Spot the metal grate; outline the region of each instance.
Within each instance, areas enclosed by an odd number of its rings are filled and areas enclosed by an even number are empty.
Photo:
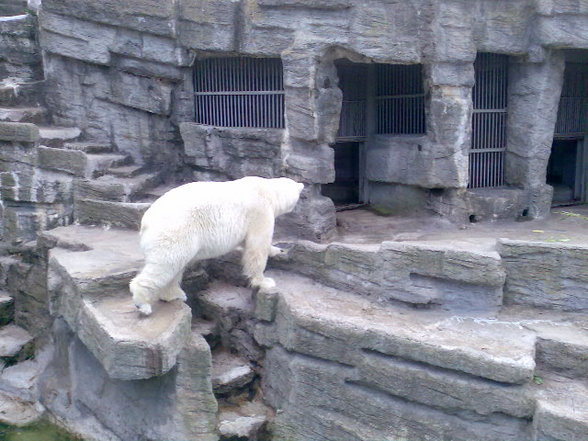
[[[211,58],[196,61],[194,77],[195,101],[196,114],[195,121],[202,124],[224,127],[284,128],[284,103],[283,70],[281,59],[277,58],[261,58],[239,57],[237,58]]]
[[[367,88],[368,66],[364,64],[337,64],[337,70],[339,81],[339,86],[342,91],[342,104],[339,128],[337,136],[338,139],[354,140],[366,138],[367,133],[366,122],[367,100]]]
[[[376,113],[377,117],[376,134],[421,134],[425,132],[424,92],[422,74],[422,65],[393,65],[377,64],[376,69]]]
[[[507,89],[508,83],[508,56],[499,54],[479,53],[474,64],[475,70],[475,85],[473,89],[472,141],[469,156],[469,188],[496,187],[504,185],[504,160],[506,148]]]
[[[584,133],[588,132],[588,64],[584,63],[568,63],[565,70],[563,87],[559,105],[558,114],[555,132],[555,137],[581,137]]]

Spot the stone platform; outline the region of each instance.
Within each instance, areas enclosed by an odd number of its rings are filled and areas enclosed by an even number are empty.
[[[191,338],[200,333],[221,346],[212,351],[212,363],[201,367],[193,381],[205,382],[208,400],[214,390],[221,401],[226,394],[224,377],[231,378],[230,388],[241,391],[242,385],[260,380],[265,401],[275,410],[273,441],[379,441],[383,439],[451,439],[457,441],[569,441],[588,434],[587,391],[588,318],[583,279],[587,271],[588,241],[583,240],[584,219],[563,214],[560,223],[571,220],[576,229],[549,231],[548,224],[522,223],[500,230],[501,240],[494,234],[471,234],[478,226],[465,230],[440,229],[426,234],[387,229],[388,237],[340,236],[337,242],[318,244],[306,241],[281,242],[287,252],[271,260],[268,275],[277,281],[276,291],[255,293],[243,286],[238,253],[210,261],[189,277],[201,280],[186,292],[197,320],[190,331],[190,309],[184,303],[157,304],[153,316],[141,319],[131,304],[127,284],[142,264],[137,231],[75,225],[45,232],[38,243],[49,251],[51,313],[62,318],[78,341],[75,353],[99,366],[108,387],[119,383],[134,396],[141,393],[135,379],[161,385],[183,370],[182,354]],[[116,421],[86,393],[78,393],[85,404],[95,408],[100,421]],[[268,413],[247,419],[251,427],[264,428]],[[235,418],[221,414],[220,437]],[[205,422],[210,429],[211,402]]]
[[[111,378],[125,380],[146,379],[166,373],[175,365],[177,357],[190,333],[191,314],[189,307],[182,302],[158,303],[152,316],[142,317],[133,304],[127,284],[142,265],[142,257],[138,244],[138,234],[133,231],[74,226],[55,229],[43,234],[42,244],[56,246],[49,251],[49,269],[51,282],[52,314],[62,317],[103,366]]]

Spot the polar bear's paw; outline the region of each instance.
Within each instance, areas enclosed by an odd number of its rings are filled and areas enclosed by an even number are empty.
[[[139,305],[135,305],[139,311],[141,315],[147,316],[151,315],[152,311],[152,306],[149,304],[141,304]]]

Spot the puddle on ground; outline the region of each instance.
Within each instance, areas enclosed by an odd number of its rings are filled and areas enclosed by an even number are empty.
[[[0,424],[0,441],[83,441],[82,439],[69,434],[60,428],[47,422],[43,422],[25,427],[16,427]]]

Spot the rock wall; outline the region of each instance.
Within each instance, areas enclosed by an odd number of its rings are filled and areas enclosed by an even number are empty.
[[[10,123],[0,122],[0,179],[2,190],[3,212],[3,226],[4,240],[33,240],[39,231],[70,223],[73,219],[73,175],[67,172],[56,170],[50,165],[54,157],[52,148],[45,148],[46,157],[38,147],[40,139],[39,129],[36,125],[28,123]],[[66,157],[61,163],[69,166],[71,164]]]
[[[328,144],[334,142],[342,100],[334,61],[341,58],[364,63],[423,64],[426,89],[426,134],[412,139],[394,136],[379,136],[367,141],[366,177],[380,190],[373,193],[374,202],[387,201],[380,184],[408,185],[423,188],[463,189],[467,186],[472,103],[473,63],[477,52],[494,52],[512,55],[511,109],[517,109],[509,123],[509,148],[507,158],[507,183],[524,189],[532,217],[544,215],[551,194],[543,179],[561,84],[561,48],[587,49],[586,9],[581,1],[441,1],[419,0],[407,3],[376,0],[360,3],[345,1],[257,1],[217,0],[208,2],[132,0],[123,5],[92,0],[46,0],[41,15],[41,41],[46,54],[47,98],[56,123],[80,127],[91,139],[113,142],[120,151],[131,154],[136,161],[154,164],[172,170],[182,170],[181,176],[190,179],[240,177],[247,173],[290,176],[313,186],[334,181],[333,155]],[[266,130],[195,127],[192,76],[194,57],[237,55],[281,58],[284,66],[285,130]],[[307,209],[323,221],[314,226],[305,226],[307,237],[326,238],[334,225],[331,205],[315,190],[309,191]],[[457,208],[444,208],[435,197],[429,203],[435,211],[464,220],[464,192],[444,200]]]
[[[24,14],[27,7],[27,0],[0,0],[0,16],[15,16],[20,14]]]
[[[34,81],[42,78],[42,70],[41,65],[42,61],[37,39],[37,18],[31,15],[25,17],[8,17],[0,21],[0,82],[5,82],[10,79],[18,78],[27,81]],[[0,5],[0,17],[9,14],[3,13]],[[24,5],[19,13],[24,15]]]

